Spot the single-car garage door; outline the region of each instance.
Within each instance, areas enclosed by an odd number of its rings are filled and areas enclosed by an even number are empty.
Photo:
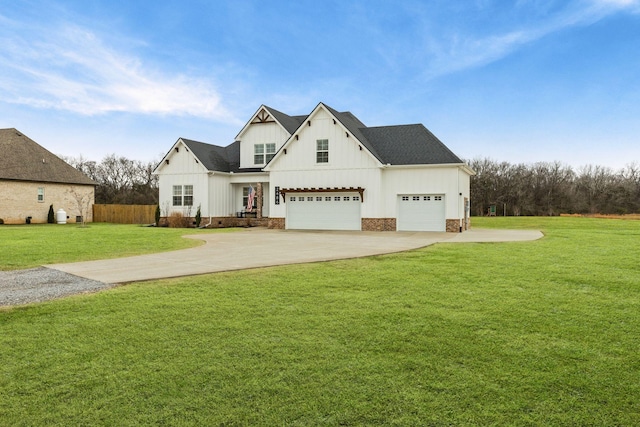
[[[397,229],[400,231],[446,231],[445,206],[444,195],[415,195],[398,195],[398,220]]]
[[[331,230],[361,230],[361,201],[359,193],[290,193],[286,195],[286,229]]]

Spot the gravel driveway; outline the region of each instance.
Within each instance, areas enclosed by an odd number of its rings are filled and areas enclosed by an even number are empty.
[[[44,267],[40,267],[25,270],[7,271],[0,271],[0,306],[12,306],[45,301],[71,295],[89,292],[94,292],[116,286],[97,281],[83,278],[56,270]]]

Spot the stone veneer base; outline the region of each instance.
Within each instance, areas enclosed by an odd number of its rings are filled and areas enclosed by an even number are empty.
[[[396,231],[396,218],[361,218],[361,231]]]
[[[209,228],[242,227],[267,226],[270,229],[285,229],[285,218],[276,217],[259,219],[253,218],[214,217]],[[395,218],[362,218],[361,223],[361,231],[396,231],[397,225]],[[468,229],[468,225],[463,223],[466,221],[458,219],[446,219],[446,232],[460,232],[461,225],[464,230]],[[209,222],[203,217],[203,224]]]

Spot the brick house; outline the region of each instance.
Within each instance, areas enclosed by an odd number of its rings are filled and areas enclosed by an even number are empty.
[[[6,224],[46,223],[50,206],[53,205],[54,212],[63,209],[67,212],[68,222],[75,222],[77,216],[84,215],[87,222],[92,221],[92,207],[94,200],[96,183],[85,175],[14,128],[0,129],[0,202],[0,218]]]

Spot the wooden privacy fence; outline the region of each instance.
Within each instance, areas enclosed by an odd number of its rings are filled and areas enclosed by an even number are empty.
[[[156,205],[128,205],[106,204],[93,204],[93,222],[101,222],[125,224],[150,224],[155,222]]]

